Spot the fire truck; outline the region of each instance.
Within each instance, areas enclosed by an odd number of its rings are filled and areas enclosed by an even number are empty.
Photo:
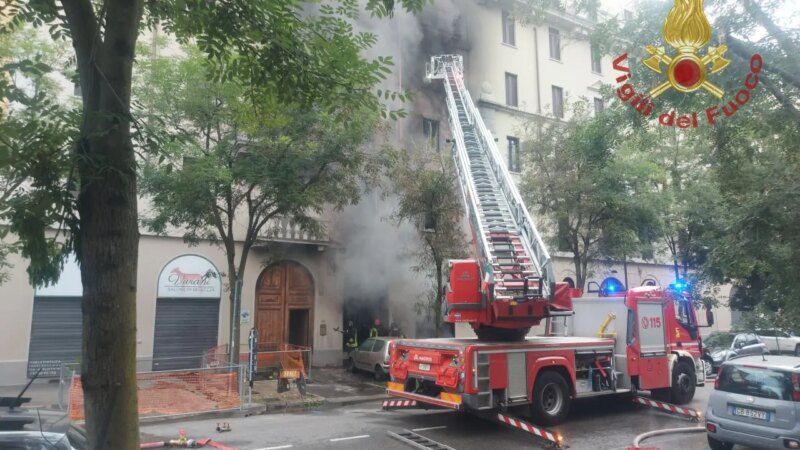
[[[427,68],[427,79],[443,81],[453,140],[453,156],[472,235],[475,259],[451,261],[445,303],[446,322],[469,324],[478,338],[467,339],[399,339],[390,345],[390,377],[387,393],[406,402],[473,412],[505,411],[509,407],[527,405],[536,424],[546,426],[564,422],[573,399],[646,391],[659,400],[685,405],[693,399],[695,387],[704,385],[705,373],[698,322],[692,300],[679,282],[669,287],[642,287],[620,292],[602,292],[594,298],[555,280],[551,258],[482,118],[463,82],[463,59],[457,55],[434,56]],[[544,326],[543,336],[526,337],[533,326]],[[709,311],[707,321],[714,321]]]

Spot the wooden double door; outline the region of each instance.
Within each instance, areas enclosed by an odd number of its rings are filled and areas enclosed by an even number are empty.
[[[312,331],[314,296],[314,285],[312,277],[306,268],[297,262],[285,261],[266,268],[259,277],[256,291],[255,310],[255,324],[259,334],[258,338],[261,346],[286,343],[308,347],[312,346]]]

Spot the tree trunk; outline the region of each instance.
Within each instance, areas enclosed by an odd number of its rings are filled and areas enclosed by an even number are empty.
[[[136,302],[138,247],[138,223],[135,158],[130,133],[130,96],[132,68],[142,6],[141,0],[106,1],[104,35],[101,42],[99,27],[90,2],[78,0],[62,0],[75,50],[83,98],[83,120],[76,158],[80,188],[78,199],[79,227],[76,248],[81,265],[83,333],[82,346],[82,380],[88,449],[139,449],[136,371]]]
[[[575,285],[576,288],[583,290],[585,289],[585,281],[586,275],[583,270],[583,266],[582,259],[577,253],[573,253],[573,262],[576,276]]]

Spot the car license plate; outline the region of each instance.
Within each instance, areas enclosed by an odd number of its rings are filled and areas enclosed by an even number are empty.
[[[423,371],[430,371],[431,369],[430,364],[419,364],[419,369]]]
[[[733,409],[733,414],[737,416],[747,417],[766,421],[768,418],[768,413],[765,411],[755,410],[747,408],[735,407]]]

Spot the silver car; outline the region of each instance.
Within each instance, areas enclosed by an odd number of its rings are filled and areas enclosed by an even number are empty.
[[[712,450],[730,450],[737,444],[762,449],[800,449],[800,358],[791,356],[764,355],[734,358],[724,363],[715,384],[715,389],[711,394],[706,414],[708,443]]]
[[[742,333],[736,335],[730,343],[730,347],[712,347],[709,349],[713,372],[714,374],[724,362],[731,358],[752,355],[758,355],[770,353],[766,345],[758,339],[754,333]],[[727,341],[718,341],[721,343]]]
[[[352,371],[361,370],[373,373],[376,380],[384,380],[389,372],[388,360],[389,356],[388,350],[391,339],[387,337],[376,337],[367,339],[358,347],[352,351],[348,363]]]

